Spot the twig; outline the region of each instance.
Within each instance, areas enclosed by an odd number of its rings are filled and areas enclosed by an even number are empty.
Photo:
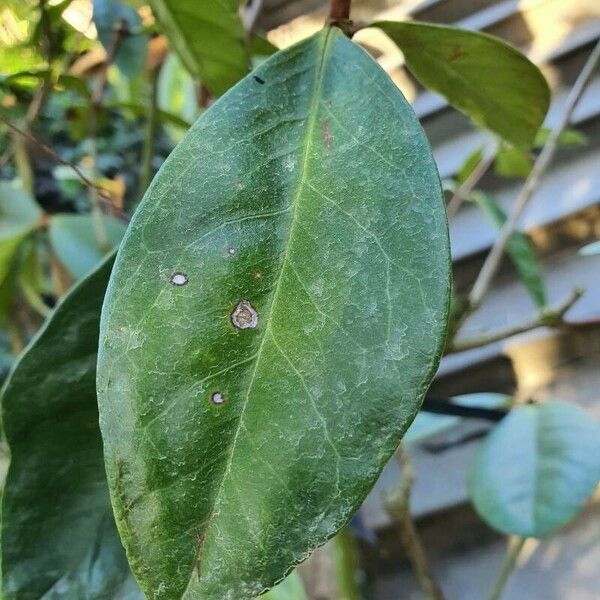
[[[567,126],[577,103],[584,91],[594,70],[600,59],[600,41],[594,48],[578,77],[569,95],[560,121],[552,131],[523,187],[514,207],[486,259],[469,296],[469,307],[471,311],[478,307],[489,288],[493,279],[499,268],[504,251],[512,233],[516,229],[519,219],[532,197],[541,179],[545,173],[558,147],[558,141],[561,134]]]
[[[140,197],[145,192],[149,185],[153,175],[152,168],[152,160],[154,153],[154,143],[156,135],[157,127],[158,97],[158,80],[160,72],[160,65],[150,72],[150,94],[148,110],[146,120],[146,127],[143,151],[142,166],[140,184]]]
[[[449,219],[455,216],[463,202],[468,199],[475,187],[488,170],[493,163],[497,152],[497,148],[496,147],[481,159],[475,168],[464,182],[455,191],[447,206],[447,213]]]
[[[425,594],[429,600],[444,600],[443,592],[429,566],[423,545],[410,513],[410,496],[414,479],[412,463],[404,444],[400,444],[397,455],[402,471],[401,479],[397,486],[387,494],[384,500],[385,508],[393,522],[397,525],[401,541],[406,552],[414,572]]]
[[[505,587],[516,565],[517,560],[523,548],[527,538],[520,537],[516,537],[511,540],[502,569],[493,590],[489,600],[500,600]]]
[[[48,146],[39,140],[30,133],[20,128],[0,114],[0,121],[14,132],[21,136],[55,161],[72,169],[86,187],[95,188],[102,200],[106,202],[114,209],[116,208],[112,201],[112,197],[109,191],[96,184],[91,180],[74,164],[64,159]]]
[[[350,14],[351,0],[331,0],[330,6],[329,15],[330,22],[335,23],[339,21],[349,20]]]
[[[448,353],[455,353],[477,348],[498,341],[541,327],[557,327],[564,324],[564,316],[576,302],[580,299],[584,292],[582,289],[577,288],[570,293],[569,296],[555,307],[543,310],[539,316],[532,320],[518,325],[504,328],[460,341],[453,342],[446,351]]]

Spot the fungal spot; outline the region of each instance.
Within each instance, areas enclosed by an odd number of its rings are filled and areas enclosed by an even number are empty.
[[[255,279],[260,279],[262,277],[262,273],[260,271],[256,271],[254,274]]]
[[[459,45],[457,45],[453,47],[451,51],[447,57],[447,62],[452,62],[458,59],[464,58],[468,54],[464,51],[462,49]]]
[[[261,78],[255,75],[254,76],[254,80],[258,83],[262,85],[266,82]]]
[[[258,314],[252,305],[247,300],[241,300],[231,313],[231,323],[238,329],[256,328],[258,322]]]
[[[175,286],[182,286],[187,284],[189,280],[187,275],[184,273],[180,272],[176,272],[171,275],[170,280],[171,284]]]
[[[216,405],[220,405],[224,403],[225,402],[225,398],[223,394],[222,393],[217,391],[211,394],[211,399],[212,403]]]
[[[329,125],[328,120],[324,120],[322,124],[323,137],[325,146],[327,151],[331,150],[332,142],[332,137],[329,129]]]
[[[228,247],[227,250],[228,255],[233,256],[236,254],[236,249],[232,247]]]

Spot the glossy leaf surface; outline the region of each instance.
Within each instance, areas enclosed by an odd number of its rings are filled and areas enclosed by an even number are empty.
[[[186,67],[195,78],[201,81],[213,95],[220,96],[247,73],[250,61],[243,26],[238,13],[240,0],[157,0],[149,0],[155,15],[173,48],[177,51]]]
[[[524,147],[531,146],[547,112],[550,96],[548,86],[539,69],[517,50],[500,39],[486,34],[445,26],[425,23],[384,21],[371,24],[385,32],[402,51],[408,68],[422,84],[444,96],[448,102],[469,116],[478,124],[487,128],[513,144]]]
[[[95,370],[100,310],[112,263],[111,258],[70,292],[17,362],[2,392],[3,424],[12,455],[4,492],[2,515],[2,561],[3,597],[7,600],[141,600],[141,595],[130,573],[112,515],[104,468],[95,392]]]
[[[57,255],[69,272],[75,278],[79,278],[86,274],[100,262],[105,254],[120,243],[126,228],[123,222],[113,217],[103,216],[103,229],[106,235],[107,247],[101,248],[95,229],[92,215],[77,215],[61,214],[51,218],[49,224],[49,235],[52,246]]]
[[[562,402],[547,402],[539,405],[530,405],[515,409],[498,424],[479,449],[469,477],[470,496],[479,514],[493,527],[505,533],[529,537],[541,537],[568,523],[580,510],[595,488],[600,478],[600,425],[579,406]]]
[[[103,312],[98,375],[98,390],[107,468],[117,522],[134,571],[148,597],[227,600],[251,598],[272,585],[345,524],[367,494],[415,414],[437,366],[445,335],[449,296],[449,254],[445,213],[433,157],[413,111],[388,77],[365,52],[333,28],[273,56],[204,113],[162,167],[132,221],[120,249]]]
[[[546,295],[544,279],[536,258],[533,246],[527,237],[522,232],[515,230],[510,237],[506,249],[508,255],[530,295],[538,307],[543,308],[546,304]],[[472,197],[486,215],[498,229],[502,228],[507,218],[505,214],[494,198],[487,194],[478,191],[473,193]]]

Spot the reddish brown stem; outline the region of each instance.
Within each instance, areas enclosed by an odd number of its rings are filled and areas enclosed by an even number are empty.
[[[331,0],[330,7],[329,18],[332,23],[348,20],[350,16],[350,12],[351,0]]]

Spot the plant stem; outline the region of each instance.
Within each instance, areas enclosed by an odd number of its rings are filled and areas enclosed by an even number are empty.
[[[494,147],[491,151],[482,158],[466,180],[458,187],[447,205],[447,215],[449,219],[455,216],[463,202],[468,199],[475,187],[488,170],[493,163],[497,152],[497,147]]]
[[[357,544],[351,529],[347,526],[340,531],[332,540],[338,593],[341,599],[346,600],[361,600],[361,594],[357,579],[357,575],[359,571],[359,562]]]
[[[329,18],[331,23],[336,23],[340,21],[344,21],[349,20],[350,14],[351,0],[331,0],[330,5]]]
[[[444,600],[444,595],[429,565],[421,538],[410,515],[410,496],[414,479],[412,463],[404,444],[400,444],[397,455],[402,469],[402,474],[400,482],[384,499],[385,508],[392,520],[397,526],[402,544],[423,591],[429,600]]]
[[[600,60],[600,42],[598,42],[589,57],[570,92],[560,121],[552,131],[522,189],[513,209],[486,259],[469,296],[469,311],[473,310],[479,306],[500,266],[503,254],[511,235],[516,228],[520,217],[530,201],[557,150],[559,138],[561,134],[567,126],[577,103],[584,91],[595,68]]]
[[[490,600],[500,600],[505,587],[515,567],[519,555],[522,550],[527,538],[519,537],[515,537],[511,542],[508,550],[506,554],[503,566],[490,597]]]
[[[152,160],[154,153],[154,144],[157,128],[158,85],[158,81],[160,70],[160,66],[158,66],[150,72],[150,94],[148,110],[146,121],[146,127],[143,152],[141,178],[140,181],[140,197],[145,192],[149,185],[153,175],[152,164]]]
[[[446,350],[446,353],[454,353],[461,352],[479,347],[508,338],[512,336],[545,326],[552,327],[557,327],[564,324],[564,316],[570,309],[581,297],[584,293],[582,289],[577,288],[571,292],[567,298],[554,307],[543,310],[539,316],[532,320],[518,325],[504,328],[460,341],[452,342]]]

